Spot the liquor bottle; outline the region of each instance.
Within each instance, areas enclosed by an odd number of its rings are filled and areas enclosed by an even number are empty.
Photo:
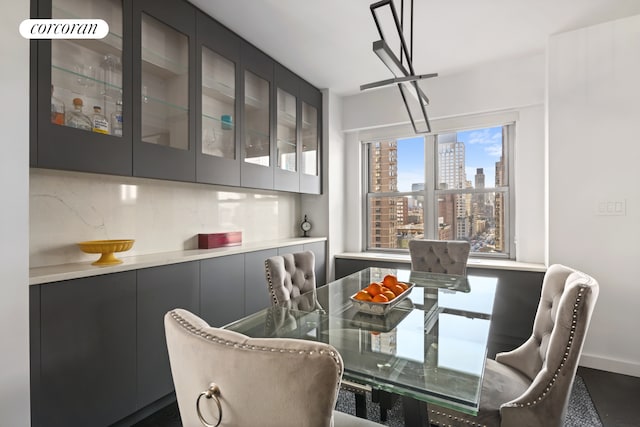
[[[103,114],[100,106],[93,106],[94,112],[91,118],[92,127],[92,131],[95,132],[105,134],[109,134],[109,123],[106,118]]]
[[[122,135],[123,120],[122,109],[122,101],[117,99],[116,104],[116,108],[115,112],[111,114],[111,133],[112,135],[121,137]]]
[[[61,125],[65,125],[65,106],[63,102],[58,98],[54,96],[54,88],[52,84],[51,89],[51,122],[55,124]]]
[[[67,126],[84,130],[91,131],[92,129],[92,124],[90,119],[82,112],[83,104],[82,99],[78,98],[74,98],[72,102],[73,102],[74,110],[68,113],[66,119],[66,124]]]

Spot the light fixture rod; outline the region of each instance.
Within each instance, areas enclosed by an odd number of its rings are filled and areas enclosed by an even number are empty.
[[[415,76],[408,76],[383,80],[366,84],[360,86],[360,91],[364,90],[383,87],[404,82],[408,82],[437,77],[439,73],[432,73],[428,74],[421,75]]]

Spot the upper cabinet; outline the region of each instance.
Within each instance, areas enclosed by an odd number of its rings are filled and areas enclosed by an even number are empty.
[[[268,189],[274,189],[274,175],[273,160],[275,151],[273,145],[274,136],[273,127],[274,116],[273,114],[272,91],[274,75],[274,63],[272,59],[248,43],[242,42],[241,48],[242,78],[242,88],[241,95],[243,104],[241,138],[242,147],[241,158],[241,185],[245,187]]]
[[[240,74],[240,38],[203,13],[197,12],[197,50],[196,55],[197,83],[200,93],[196,107],[196,179],[200,182],[236,186],[240,186],[240,132],[237,124],[242,104],[238,101]]]
[[[130,36],[127,30],[127,14],[123,12],[123,0],[50,0],[39,2],[35,14],[40,18],[72,19],[89,18],[105,20],[109,26],[109,33],[105,38],[97,40],[73,39],[32,41],[32,59],[35,63],[32,70],[32,89],[37,100],[36,107],[32,109],[31,143],[31,163],[41,167],[112,174],[132,175],[131,119]]]
[[[322,109],[322,93],[317,89],[304,81],[300,81],[300,87],[299,98],[301,111],[300,114],[300,132],[301,136],[300,147],[300,186],[299,190],[301,193],[318,194],[322,194],[321,169],[322,153],[321,149]]]
[[[168,1],[138,0],[133,3],[133,57],[135,66],[133,78],[133,119],[136,124],[133,135],[133,172],[134,176],[190,181],[195,181],[195,122],[194,117],[196,93],[195,78],[195,9],[187,3],[180,1]]]
[[[180,0],[34,0],[33,17],[104,19],[109,25],[109,36],[99,40],[32,40],[31,98],[31,166],[39,167],[295,192],[320,193],[320,139],[322,100],[320,92],[258,49],[186,1]]]

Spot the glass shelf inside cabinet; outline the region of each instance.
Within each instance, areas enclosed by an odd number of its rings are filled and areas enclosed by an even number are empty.
[[[202,153],[208,155],[230,159],[235,159],[236,148],[234,119],[235,109],[235,64],[222,56],[203,46],[202,53]]]
[[[297,157],[297,143],[296,100],[295,96],[279,88],[278,87],[277,96],[277,164],[279,169],[290,171],[296,171],[297,167],[296,163]]]
[[[148,143],[167,146],[178,149],[189,150],[189,98],[188,91],[189,85],[188,66],[189,60],[188,37],[165,24],[148,15],[143,13],[142,17],[141,40],[141,79],[142,141]]]
[[[92,1],[68,0],[52,0],[52,17],[58,19],[104,19],[109,25],[109,33],[104,39],[81,39],[51,40],[52,123],[74,127],[78,127],[75,120],[79,117],[88,119],[91,126],[82,129],[121,137],[122,131],[122,2],[117,0]]]
[[[269,113],[269,102],[270,98],[269,94],[270,86],[269,82],[248,71],[245,71],[245,91],[244,106],[245,114],[244,118],[245,134],[244,148],[245,156],[244,162],[265,166],[270,166],[270,136]]]
[[[318,112],[316,108],[303,101],[302,106],[302,157],[301,161],[302,165],[302,174],[318,176]]]

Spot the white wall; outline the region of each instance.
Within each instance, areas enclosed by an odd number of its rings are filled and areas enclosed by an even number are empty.
[[[96,255],[82,253],[75,243],[88,240],[131,238],[137,240],[131,250],[118,256],[127,256],[198,248],[197,234],[241,230],[243,242],[269,241],[298,235],[300,195],[292,193],[255,190],[199,184],[39,169],[32,169],[30,187],[30,267],[96,260]]]
[[[446,126],[454,122],[462,123],[466,121],[481,123],[490,115],[513,115],[517,117],[515,158],[516,190],[516,220],[517,259],[526,262],[543,262],[545,245],[544,220],[544,143],[545,55],[540,53],[498,62],[484,64],[467,72],[443,76],[431,79],[424,85],[431,104],[428,110],[433,127]],[[345,149],[347,161],[346,182],[348,206],[346,249],[350,251],[362,250],[362,215],[360,143],[364,136],[377,132],[389,131],[385,127],[407,123],[408,117],[397,88],[391,88],[365,92],[344,99],[343,127],[347,132]]]
[[[0,215],[0,235],[3,241],[0,247],[0,283],[2,290],[0,301],[1,346],[0,361],[0,424],[17,427],[30,425],[28,303],[28,213],[29,95],[29,43],[18,34],[18,24],[29,16],[29,2],[4,2],[0,19],[2,41],[0,51],[2,62],[0,78],[0,92],[3,98],[0,114],[2,126],[2,135],[0,142],[0,189],[2,196]]]
[[[640,140],[640,15],[554,36],[550,39],[548,65],[549,150],[548,154],[549,182],[549,263],[565,263],[593,275],[600,282],[600,294],[581,361],[583,365],[640,376],[640,340],[636,329],[640,323],[638,271],[637,264],[640,252]],[[599,203],[626,201],[626,214],[618,216],[597,215]]]

